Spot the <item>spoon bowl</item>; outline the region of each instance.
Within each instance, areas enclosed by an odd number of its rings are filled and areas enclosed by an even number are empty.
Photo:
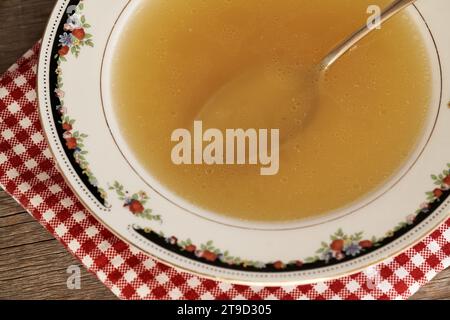
[[[306,127],[307,123],[311,121],[313,111],[318,107],[320,87],[324,80],[325,74],[330,67],[351,48],[374,30],[373,25],[365,24],[331,51],[321,62],[316,65],[296,70],[295,74],[288,68],[278,67],[270,67],[258,65],[248,69],[231,79],[214,93],[201,109],[195,120],[202,120],[205,127],[226,130],[222,127],[224,123],[231,128],[243,128],[268,129],[283,128],[280,132],[280,144],[282,144],[297,134]],[[379,18],[380,23],[387,21],[416,0],[396,0],[383,11]]]

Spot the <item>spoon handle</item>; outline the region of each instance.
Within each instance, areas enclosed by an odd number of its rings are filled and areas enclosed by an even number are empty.
[[[320,70],[326,70],[337,60],[362,39],[365,37],[375,29],[368,26],[368,23],[361,27],[361,28],[351,35],[345,40],[332,50],[322,61],[320,65]],[[392,17],[411,4],[417,0],[394,0],[387,8],[382,11],[380,18],[380,23],[383,23],[388,20]]]

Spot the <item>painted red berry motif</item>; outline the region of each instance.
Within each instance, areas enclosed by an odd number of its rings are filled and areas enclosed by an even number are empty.
[[[187,252],[191,252],[191,253],[196,251],[196,246],[191,244],[191,245],[186,246],[185,249]]]
[[[206,260],[212,262],[213,262],[217,259],[217,255],[214,253],[210,251],[207,250],[203,252],[202,257]]]
[[[331,244],[330,247],[333,251],[339,252],[343,250],[344,246],[344,240],[340,239],[336,239],[338,240],[334,240]]]
[[[69,131],[72,130],[72,126],[71,124],[66,122],[65,124],[64,122],[62,126],[65,131]]]
[[[280,270],[285,268],[285,264],[281,261],[278,261],[273,264],[273,265],[275,269]]]
[[[141,202],[133,199],[128,206],[130,211],[134,214],[140,214],[145,210]]]
[[[359,244],[361,248],[366,249],[371,248],[373,245],[372,241],[368,240],[362,240],[364,241],[360,241]]]
[[[120,201],[123,201],[123,207],[128,209],[131,213],[140,218],[145,219],[152,221],[158,221],[162,222],[161,216],[152,214],[152,210],[149,208],[147,208],[149,197],[144,191],[141,191],[134,193],[125,190],[124,186],[117,181],[116,181],[111,185],[109,185],[109,190],[114,190],[116,193]],[[166,241],[172,244],[178,244],[177,237],[165,238]]]
[[[60,56],[64,56],[68,54],[70,49],[69,48],[68,46],[64,46],[60,48],[58,52],[58,53]]]
[[[76,29],[72,31],[72,35],[79,40],[83,40],[84,39],[86,34],[85,33],[84,29],[80,28],[78,29]]]
[[[434,196],[437,198],[438,198],[442,197],[443,193],[444,192],[440,189],[435,189],[433,192]]]
[[[73,150],[77,148],[77,142],[76,138],[70,137],[72,138],[67,138],[66,141],[66,146],[71,150]]]
[[[450,186],[450,175],[449,175],[443,179],[443,183],[449,186]]]

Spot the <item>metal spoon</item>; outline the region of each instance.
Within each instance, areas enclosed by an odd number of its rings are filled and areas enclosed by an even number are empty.
[[[336,47],[324,58],[320,64],[320,70],[325,71],[335,62],[341,57],[356,44],[365,37],[372,32],[375,28],[371,27],[367,24],[361,27],[361,28],[351,35],[345,40]],[[417,0],[396,0],[391,4],[381,13],[380,18],[380,23],[384,23],[402,10],[406,7],[415,2]]]
[[[232,128],[283,128],[280,132],[280,140],[282,144],[306,127],[314,115],[319,101],[321,84],[325,76],[327,69],[357,43],[375,29],[366,24],[331,51],[319,64],[313,65],[283,81],[278,81],[276,72],[259,68],[251,68],[221,87],[205,104],[196,116],[196,120],[201,120],[209,127],[222,129],[219,125],[225,123]],[[381,13],[380,22],[383,23],[416,0],[396,0]],[[280,105],[291,104],[294,99],[298,103],[296,108],[280,108]],[[261,95],[261,89],[269,94]],[[241,105],[235,105],[237,100]]]

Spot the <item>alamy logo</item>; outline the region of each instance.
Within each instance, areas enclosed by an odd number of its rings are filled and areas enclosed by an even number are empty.
[[[187,129],[178,129],[174,130],[171,137],[171,141],[178,143],[172,148],[171,158],[173,163],[177,165],[199,165],[203,164],[210,165],[261,165],[260,175],[276,175],[279,170],[279,129],[226,129],[225,132],[213,128],[203,131],[203,125],[202,121],[194,121],[193,134]]]
[[[367,9],[367,14],[371,14],[368,19],[367,22],[367,27],[370,29],[381,29],[381,17],[382,11],[379,5],[369,5]]]
[[[75,265],[72,265],[67,268],[67,272],[69,276],[66,282],[67,286],[68,289],[73,290],[80,290],[81,288],[81,270],[79,266]]]

